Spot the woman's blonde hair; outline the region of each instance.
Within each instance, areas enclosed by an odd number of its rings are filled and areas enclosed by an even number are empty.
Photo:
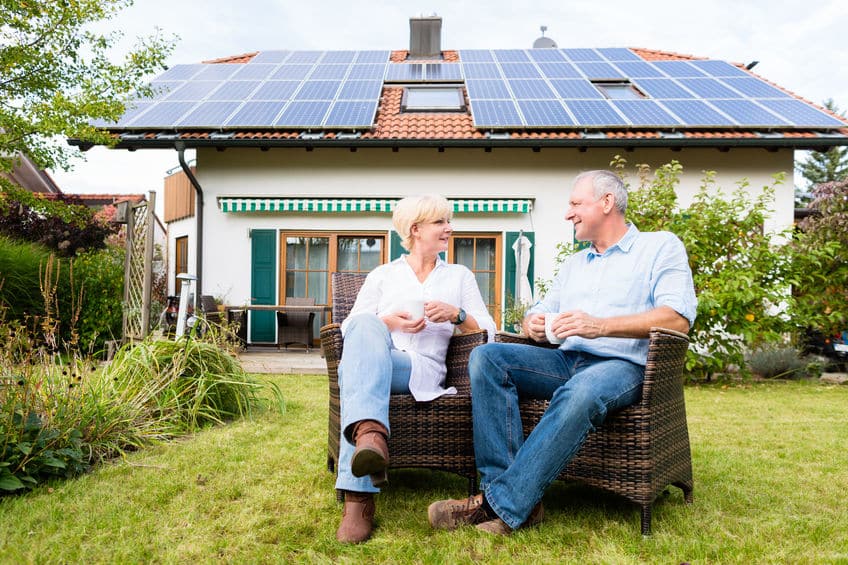
[[[395,231],[399,234],[403,248],[410,252],[413,243],[411,232],[413,225],[435,221],[443,218],[449,221],[452,219],[452,208],[447,199],[437,194],[427,194],[418,196],[412,196],[401,199],[396,205],[392,220]]]

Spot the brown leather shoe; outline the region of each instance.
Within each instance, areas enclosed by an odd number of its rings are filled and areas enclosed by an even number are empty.
[[[355,449],[351,461],[351,473],[358,478],[370,474],[373,486],[378,487],[383,486],[388,483],[386,469],[389,463],[389,456],[387,444],[388,430],[379,422],[372,420],[363,420],[356,423],[353,432],[353,437],[355,444]]]
[[[373,527],[373,520],[375,512],[375,504],[373,494],[346,491],[342,519],[336,534],[337,541],[344,543],[361,543],[370,538]]]
[[[453,530],[463,525],[472,525],[493,519],[485,511],[482,506],[483,496],[479,494],[465,499],[451,499],[434,502],[428,508],[428,519],[432,528]]]
[[[500,518],[496,518],[491,520],[483,522],[477,525],[476,529],[495,535],[510,535],[514,530]],[[540,501],[532,510],[530,515],[520,527],[521,528],[529,527],[538,525],[544,519],[544,509]]]

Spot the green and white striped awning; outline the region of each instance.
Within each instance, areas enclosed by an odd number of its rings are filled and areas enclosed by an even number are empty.
[[[289,198],[267,197],[218,197],[219,209],[225,213],[278,212],[331,213],[392,213],[399,198],[361,198],[357,199],[337,198]],[[532,209],[532,199],[449,199],[453,207],[453,213],[529,213]]]

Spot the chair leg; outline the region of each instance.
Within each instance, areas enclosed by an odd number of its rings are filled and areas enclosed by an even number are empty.
[[[473,496],[477,494],[477,486],[476,477],[469,477],[468,480],[468,490],[469,496]]]
[[[689,482],[677,482],[672,485],[676,486],[682,490],[684,495],[684,499],[686,504],[693,504],[693,486],[691,481]]]
[[[652,504],[641,505],[641,532],[643,536],[650,536],[651,532]]]
[[[333,457],[329,455],[327,457],[327,468],[330,473],[334,473],[335,471],[335,461]]]

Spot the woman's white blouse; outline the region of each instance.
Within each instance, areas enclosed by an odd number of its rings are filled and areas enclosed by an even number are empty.
[[[420,282],[406,260],[405,255],[389,263],[379,266],[368,274],[349,315],[341,325],[343,336],[350,319],[359,314],[368,313],[383,316],[402,310],[402,305],[410,300],[441,301],[463,309],[476,320],[481,329],[487,330],[489,342],[493,340],[495,332],[495,324],[484,303],[472,272],[463,265],[449,264],[438,258],[435,267],[424,282]],[[446,369],[445,359],[449,341],[456,328],[451,322],[433,323],[426,319],[425,329],[417,333],[395,331],[390,334],[395,347],[409,353],[411,360],[410,390],[416,401],[428,401],[444,394],[456,394],[456,388],[444,388]]]

